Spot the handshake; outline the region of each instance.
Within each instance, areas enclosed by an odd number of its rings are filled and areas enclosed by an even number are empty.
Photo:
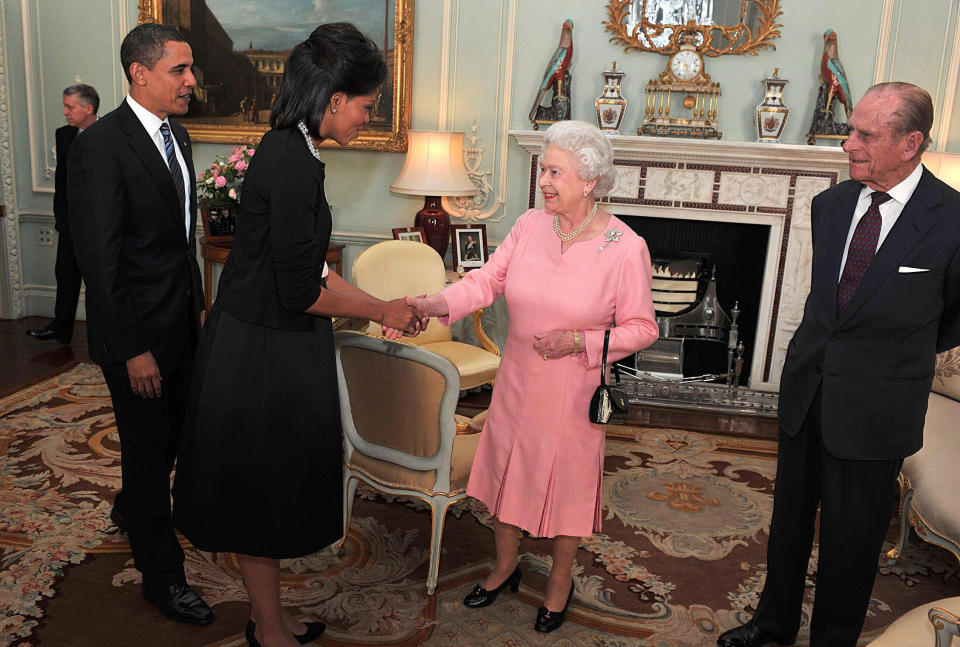
[[[448,315],[448,309],[446,301],[443,296],[438,293],[430,296],[422,295],[418,297],[408,297],[385,302],[380,322],[383,328],[383,333],[386,338],[395,340],[405,336],[414,337],[426,329],[430,317],[443,316]]]

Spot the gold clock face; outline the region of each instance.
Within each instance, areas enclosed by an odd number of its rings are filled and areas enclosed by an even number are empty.
[[[675,78],[682,81],[690,80],[698,75],[702,68],[702,60],[696,51],[688,50],[683,49],[679,51],[670,58],[669,69]]]

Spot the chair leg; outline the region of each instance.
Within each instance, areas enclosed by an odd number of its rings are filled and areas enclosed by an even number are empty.
[[[960,636],[960,619],[954,614],[942,609],[934,607],[928,611],[928,618],[933,625],[936,637],[936,647],[950,647],[953,636]]]
[[[343,506],[343,535],[340,541],[336,545],[337,549],[341,549],[346,539],[352,512],[352,508],[355,495],[358,484],[358,479],[345,470],[343,491],[344,495]]]
[[[901,487],[900,515],[899,516],[899,534],[897,544],[887,552],[887,557],[891,559],[898,559],[901,555],[907,541],[911,525],[909,519],[912,503],[912,499],[914,495],[914,490]]]
[[[453,501],[445,497],[436,497],[430,500],[432,529],[428,574],[427,579],[427,595],[433,595],[437,584],[439,567],[440,551],[447,509]]]

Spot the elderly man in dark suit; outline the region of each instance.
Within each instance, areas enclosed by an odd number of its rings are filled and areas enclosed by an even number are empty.
[[[100,364],[110,391],[121,442],[122,491],[115,502],[113,520],[128,531],[136,568],[143,574],[143,595],[170,619],[205,625],[213,620],[212,610],[187,585],[183,567],[184,555],[174,532],[171,517],[169,478],[178,447],[190,371],[199,330],[203,299],[200,274],[195,254],[196,190],[190,140],[184,128],[167,117],[186,113],[195,82],[191,48],[175,29],[157,24],[140,24],[125,37],[119,55],[131,89],[123,103],[76,138],[69,162],[70,224],[87,290],[88,331],[90,356]]]
[[[807,563],[811,553],[816,512],[820,505],[819,561],[811,628],[811,647],[844,647],[856,645],[869,602],[883,540],[889,525],[896,481],[903,459],[921,448],[924,420],[937,354],[960,344],[960,194],[931,175],[919,161],[928,144],[934,109],[928,92],[908,83],[885,83],[872,87],[855,107],[850,122],[853,130],[845,144],[851,179],[816,196],[812,204],[812,278],[803,318],[789,346],[781,380],[779,455],[767,561],[767,579],[755,614],[749,623],[721,634],[720,647],[756,647],[770,643],[792,645],[799,628]]]
[[[65,345],[71,342],[82,281],[68,222],[67,177],[67,162],[71,146],[78,133],[90,126],[96,120],[100,100],[95,88],[85,84],[76,84],[65,88],[62,94],[64,108],[63,113],[68,125],[58,128],[55,133],[56,156],[54,207],[55,227],[58,232],[58,239],[55,272],[57,287],[55,306],[55,316],[52,322],[43,328],[27,330],[26,334],[40,340],[56,339],[59,343]]]

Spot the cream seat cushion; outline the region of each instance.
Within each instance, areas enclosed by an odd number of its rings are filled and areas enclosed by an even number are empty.
[[[482,385],[493,381],[499,368],[500,358],[480,347],[453,341],[442,341],[431,343],[421,343],[420,345],[445,357],[451,361],[459,372],[461,389],[467,389]]]
[[[936,639],[934,628],[928,617],[929,609],[934,607],[943,609],[954,614],[960,614],[960,597],[950,597],[916,607],[905,614],[888,626],[878,638],[869,643],[867,647],[935,647]],[[952,641],[955,645],[958,641]]]
[[[931,529],[955,542],[960,543],[960,498],[957,494],[960,489],[960,472],[957,468],[960,455],[960,435],[957,431],[957,421],[960,416],[960,402],[932,392],[929,396],[922,449],[904,460],[901,472],[908,478],[915,493],[910,506]]]

